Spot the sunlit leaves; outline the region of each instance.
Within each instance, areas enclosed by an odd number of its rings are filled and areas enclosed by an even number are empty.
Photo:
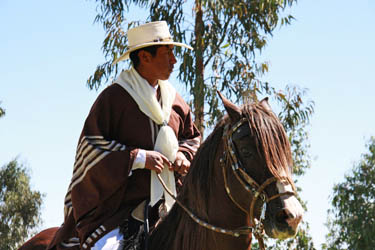
[[[304,222],[302,222],[299,230],[294,238],[292,238],[285,240],[274,240],[266,237],[266,241],[267,249],[278,250],[316,250],[316,249],[313,243],[312,238],[309,234],[309,227],[308,223]],[[254,250],[259,250],[259,248],[258,244],[253,244],[251,249]]]
[[[293,148],[295,163],[295,173],[302,174],[310,164],[308,153],[308,135],[305,129],[314,110],[314,103],[306,100],[306,90],[288,86],[283,90],[275,90],[271,84],[260,80],[263,75],[268,72],[268,63],[256,61],[257,52],[262,51],[267,43],[267,37],[272,36],[272,31],[279,25],[289,24],[294,18],[290,15],[283,16],[283,11],[294,4],[296,0],[260,0],[256,1],[238,0],[203,0],[187,1],[157,0],[149,1],[143,0],[113,1],[95,0],[98,4],[98,14],[95,21],[103,24],[106,34],[103,44],[103,51],[108,61],[98,66],[95,72],[88,80],[89,88],[96,88],[118,74],[118,64],[112,67],[112,62],[126,50],[127,39],[124,31],[136,25],[138,20],[127,20],[127,12],[136,9],[142,9],[148,12],[149,16],[147,21],[166,20],[175,40],[191,45],[195,50],[191,52],[176,46],[176,55],[181,63],[178,78],[190,93],[190,100],[187,100],[195,113],[195,119],[203,121],[201,132],[206,127],[211,127],[222,114],[215,90],[219,90],[227,97],[240,103],[247,101],[257,101],[258,97],[266,95],[273,97],[281,107],[279,115],[289,135]],[[197,13],[202,16],[202,20],[196,18]]]
[[[269,91],[274,93],[273,95],[281,108],[280,112],[278,114],[279,118],[282,122],[288,134],[292,148],[294,163],[294,174],[299,176],[304,174],[311,164],[311,158],[308,152],[309,152],[310,145],[308,141],[308,134],[306,127],[309,123],[310,118],[314,112],[314,102],[306,98],[306,89],[302,89],[296,86],[286,86],[285,90],[281,91],[277,91],[270,86]]]
[[[0,117],[4,116],[5,114],[5,110],[4,109],[0,107]]]
[[[5,111],[0,105],[0,117],[4,116],[5,115]],[[1,106],[1,102],[0,100],[0,104]]]
[[[332,201],[333,208],[329,210],[329,216],[327,224],[329,231],[327,238],[327,242],[325,249],[335,250],[342,249],[372,249],[375,245],[375,157],[375,137],[371,137],[367,145],[368,152],[363,154],[360,161],[355,165],[350,173],[346,175],[344,181],[334,186]]]
[[[311,164],[307,151],[309,147],[307,143],[308,137],[305,127],[314,111],[314,103],[306,100],[306,90],[288,86],[283,90],[275,90],[270,83],[259,80],[268,70],[268,63],[256,61],[256,52],[262,51],[267,43],[267,36],[271,36],[274,29],[279,25],[289,24],[293,17],[289,15],[283,16],[282,11],[293,4],[296,0],[261,0],[257,1],[237,0],[230,0],[174,1],[170,0],[136,1],[113,1],[95,0],[98,4],[98,14],[95,21],[103,24],[106,34],[103,44],[103,51],[108,61],[98,66],[94,74],[88,78],[90,88],[98,88],[101,84],[118,74],[118,65],[112,66],[112,62],[125,51],[127,42],[125,32],[130,27],[134,26],[138,20],[126,20],[127,14],[132,9],[143,9],[149,12],[148,20],[144,21],[166,20],[175,40],[188,44],[195,48],[194,53],[176,46],[176,55],[181,63],[178,78],[190,93],[190,102],[193,111],[203,110],[204,113],[195,112],[195,119],[201,119],[204,115],[204,124],[199,125],[205,127],[211,127],[222,114],[216,91],[220,90],[225,96],[240,103],[247,101],[257,101],[258,97],[266,95],[273,97],[281,107],[279,116],[289,134],[294,151],[295,165],[295,173],[303,174],[305,169]],[[195,16],[201,9],[202,19],[198,23]],[[203,68],[197,64],[202,56]],[[203,32],[202,38],[198,32]],[[204,77],[202,82],[199,77]]]
[[[0,246],[6,246],[6,249],[15,249],[27,239],[34,228],[40,224],[40,212],[42,201],[42,196],[39,192],[30,190],[30,178],[25,167],[14,160],[9,163],[0,169],[0,214],[1,218],[0,223]]]
[[[96,0],[98,14],[95,21],[102,24],[106,32],[106,36],[103,42],[103,51],[108,61],[98,66],[95,72],[88,80],[89,88],[98,88],[103,82],[107,82],[118,73],[118,65],[111,66],[112,62],[125,51],[127,42],[124,30],[134,25],[133,21],[140,20],[127,20],[127,12],[136,9],[143,9],[149,12],[148,20],[144,21],[166,20],[175,40],[188,44],[195,48],[195,52],[192,53],[178,47],[176,49],[176,55],[181,63],[178,78],[186,87],[191,94],[193,111],[200,106],[196,103],[204,99],[203,105],[216,103],[218,97],[212,89],[219,89],[229,98],[233,96],[238,100],[249,94],[260,93],[264,87],[262,82],[257,79],[268,69],[265,63],[256,63],[255,58],[256,52],[262,50],[266,46],[267,38],[278,25],[289,24],[293,16],[282,16],[282,11],[297,1],[293,0],[284,1],[266,0],[253,1],[241,0],[213,0],[189,1],[155,0],[151,1],[141,0],[115,1]],[[207,125],[203,126],[211,126],[221,113],[210,105],[208,109],[204,108]],[[204,69],[200,70],[197,60],[200,56],[202,52]],[[203,14],[201,22],[196,22],[195,15],[201,9]],[[202,25],[203,35],[200,39],[197,27]],[[199,80],[199,75],[203,76],[204,83]]]

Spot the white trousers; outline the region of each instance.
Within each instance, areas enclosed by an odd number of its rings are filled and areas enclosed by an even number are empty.
[[[92,250],[120,250],[121,241],[123,238],[123,236],[120,232],[119,228],[118,227],[113,230],[109,232],[100,239],[95,244],[91,249]]]

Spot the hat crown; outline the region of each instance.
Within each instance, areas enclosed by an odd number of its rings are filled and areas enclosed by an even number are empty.
[[[155,22],[151,22],[128,30],[127,34],[128,38],[128,46],[127,51],[123,53],[120,57],[114,60],[113,65],[120,61],[128,59],[130,53],[139,49],[150,46],[157,45],[172,45],[184,47],[193,50],[191,46],[178,42],[174,42],[169,31],[168,25],[167,25],[166,21],[157,21]]]
[[[155,42],[160,42],[169,40],[170,41],[172,40],[171,37],[167,24],[165,21],[155,21],[157,22],[152,22],[144,24],[131,29],[127,31],[128,39],[128,44],[129,48],[130,48],[143,44]]]

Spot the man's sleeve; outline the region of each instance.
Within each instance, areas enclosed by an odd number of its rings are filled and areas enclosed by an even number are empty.
[[[190,109],[189,109],[186,116],[184,120],[184,124],[183,128],[184,128],[178,139],[179,143],[179,151],[183,152],[187,158],[188,160],[193,161],[192,160],[200,145],[201,141],[201,136],[199,131],[192,120]]]

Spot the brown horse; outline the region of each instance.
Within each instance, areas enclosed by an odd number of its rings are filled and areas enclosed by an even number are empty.
[[[295,195],[294,183],[291,177],[292,156],[288,139],[282,125],[272,111],[266,99],[256,104],[246,104],[240,109],[220,95],[228,114],[219,123],[197,152],[189,173],[184,180],[184,184],[177,198],[177,202],[169,213],[150,234],[148,250],[208,250],[251,249],[252,234],[256,236],[263,249],[262,232],[273,238],[283,239],[292,237],[296,234],[298,225],[302,218],[303,210]],[[33,243],[37,240],[47,242],[51,232],[46,233],[42,232],[26,243],[20,250],[44,248],[34,248]]]

